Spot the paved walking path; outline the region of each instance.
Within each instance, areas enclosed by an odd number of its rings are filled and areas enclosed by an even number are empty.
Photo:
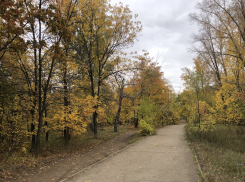
[[[181,124],[168,126],[158,130],[156,135],[150,136],[145,138],[120,152],[111,157],[108,158],[90,168],[85,170],[69,179],[65,180],[67,182],[141,182],[195,182],[199,180],[197,173],[196,167],[193,161],[192,153],[185,139],[184,129],[185,123],[179,123]]]

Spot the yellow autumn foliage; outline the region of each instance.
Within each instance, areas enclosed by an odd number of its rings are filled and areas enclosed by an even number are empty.
[[[237,93],[236,90],[235,85],[228,84],[224,84],[221,89],[217,92],[216,93],[216,116],[217,123],[228,124],[237,124],[240,122],[241,118],[241,114],[239,113],[239,109]]]

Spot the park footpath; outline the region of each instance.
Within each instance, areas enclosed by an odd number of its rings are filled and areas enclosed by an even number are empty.
[[[200,180],[197,174],[197,167],[194,163],[192,153],[186,140],[184,131],[185,123],[181,122],[177,125],[172,125],[159,129],[155,135],[147,137],[135,143],[113,155],[63,180],[62,182],[196,182]]]

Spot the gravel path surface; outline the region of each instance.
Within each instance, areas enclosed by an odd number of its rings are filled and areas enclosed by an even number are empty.
[[[197,174],[197,170],[193,160],[192,153],[185,138],[184,129],[185,124],[183,122],[176,125],[167,126],[157,131],[156,135],[147,137],[112,156],[78,173],[72,177],[65,179],[66,182],[99,182],[195,182],[200,180]]]

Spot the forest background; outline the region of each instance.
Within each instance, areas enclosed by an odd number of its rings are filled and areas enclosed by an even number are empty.
[[[182,78],[185,84],[183,92],[176,95],[171,85],[165,78],[157,61],[150,57],[146,50],[141,55],[136,52],[125,53],[127,48],[131,47],[140,35],[142,28],[141,24],[137,19],[137,15],[133,15],[128,6],[122,4],[112,5],[106,0],[55,1],[11,0],[0,1],[0,142],[0,161],[7,161],[23,156],[42,156],[45,151],[49,150],[54,141],[61,140],[63,145],[67,146],[72,139],[82,136],[86,133],[93,135],[94,140],[98,139],[100,132],[104,134],[110,130],[118,132],[118,124],[129,124],[139,128],[141,135],[153,134],[156,128],[169,124],[176,124],[181,117],[187,120],[186,132],[188,139],[192,142],[208,181],[228,181],[245,179],[245,173],[243,165],[245,161],[245,147],[244,143],[245,133],[244,87],[245,83],[244,75],[245,11],[244,0],[204,0],[196,4],[197,12],[190,15],[190,19],[199,26],[199,32],[192,37],[194,42],[190,50],[196,55],[193,68],[183,68]],[[110,128],[105,132],[98,130],[101,126]]]
[[[183,91],[179,96],[177,100],[181,103],[181,115],[187,119],[188,124],[186,127],[187,138],[191,141],[197,153],[198,158],[204,172],[204,176],[207,181],[244,181],[245,177],[244,165],[245,161],[245,144],[244,146],[245,132],[244,128],[245,120],[244,100],[245,96],[244,92],[245,86],[245,74],[244,70],[245,60],[244,54],[245,36],[245,4],[244,0],[204,0],[196,4],[196,12],[189,15],[190,20],[198,25],[200,31],[192,36],[193,42],[190,51],[196,55],[193,68],[183,68],[182,80],[184,81],[185,87]]]
[[[133,52],[128,54],[122,51],[134,44],[142,29],[141,23],[137,20],[137,15],[133,15],[128,6],[122,4],[112,5],[106,0],[45,1],[21,0],[14,1],[9,0],[0,2],[0,101],[0,155],[1,161],[5,161],[14,156],[31,155],[40,156],[47,149],[46,144],[63,137],[63,144],[68,146],[70,139],[92,130],[95,139],[98,139],[98,127],[103,126],[114,125],[114,131],[118,132],[118,123],[123,124],[128,123],[140,128],[141,135],[153,134],[156,128],[167,124],[176,123],[179,119],[177,105],[173,88],[164,77],[156,61],[150,57],[147,51],[143,51],[143,55]]]

